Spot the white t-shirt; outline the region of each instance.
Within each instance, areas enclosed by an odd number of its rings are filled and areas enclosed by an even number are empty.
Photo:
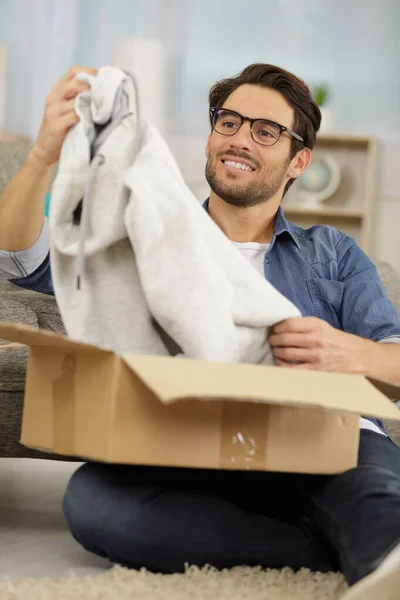
[[[265,277],[264,264],[264,258],[265,254],[269,248],[270,244],[263,244],[252,242],[244,243],[232,242],[241,253],[253,266],[257,270]],[[376,432],[382,435],[386,435],[376,424],[362,417],[360,419],[360,429],[368,429]]]

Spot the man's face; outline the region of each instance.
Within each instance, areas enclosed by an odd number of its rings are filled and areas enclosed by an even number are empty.
[[[289,178],[288,173],[290,163],[291,137],[285,132],[273,146],[264,146],[257,143],[251,137],[249,122],[244,122],[241,128],[232,136],[225,136],[213,131],[209,137],[206,149],[207,162],[206,167],[206,177],[212,191],[229,204],[244,207],[254,206],[266,202],[278,193],[282,196],[284,187]],[[246,84],[239,87],[228,97],[223,107],[237,112],[249,118],[261,118],[273,121],[293,129],[294,111],[279,92],[259,86]],[[250,170],[244,170],[233,165],[232,162],[246,165]]]

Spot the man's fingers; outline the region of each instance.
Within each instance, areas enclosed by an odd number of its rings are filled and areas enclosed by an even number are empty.
[[[276,359],[276,364],[281,367],[291,368],[304,369],[312,370],[316,370],[316,366],[311,364],[312,363],[290,363],[280,359]]]
[[[46,102],[46,106],[49,107],[63,100],[67,100],[76,97],[77,94],[83,92],[90,90],[90,86],[74,77],[66,79],[64,78],[55,84],[47,97]]]
[[[274,334],[287,333],[302,333],[314,331],[316,327],[320,325],[320,319],[313,317],[298,317],[296,318],[291,318],[281,322],[274,326],[273,329]]]
[[[91,74],[95,76],[97,75],[98,70],[94,68],[88,67],[72,66],[69,70],[63,77],[60,81],[59,83],[61,84],[65,84],[76,77],[79,73],[87,73]]]
[[[71,111],[74,111],[75,109],[75,98],[73,98],[69,100],[62,103],[61,102],[60,109],[60,116],[66,114]]]
[[[57,125],[55,133],[62,133],[68,130],[74,125],[78,123],[80,119],[74,110],[70,110],[67,114],[63,115],[58,122]]]
[[[60,90],[61,98],[65,100],[69,100],[74,98],[80,93],[85,92],[90,90],[90,86],[84,82],[74,79],[69,82]]]
[[[280,359],[286,362],[290,362],[311,363],[315,361],[315,352],[309,349],[299,348],[288,348],[278,347],[273,349],[273,354],[276,359]]]
[[[74,110],[75,104],[75,98],[67,101],[62,101],[48,108],[47,113],[47,118],[50,120],[60,117]]]
[[[280,333],[276,334],[274,333],[269,336],[269,341],[272,347],[290,347],[307,348],[311,348],[315,346],[315,338],[307,333]]]

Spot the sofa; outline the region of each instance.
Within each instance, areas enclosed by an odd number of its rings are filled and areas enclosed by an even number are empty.
[[[65,459],[66,458],[42,452],[22,446],[19,442],[21,424],[28,349],[23,346],[11,343],[5,340],[0,340],[0,457],[58,458],[56,459]],[[5,285],[0,285],[0,320],[11,322],[20,322],[36,328],[41,328],[60,333],[65,333],[61,318],[54,297],[34,292],[28,292],[20,290],[11,284]]]
[[[27,357],[27,348],[0,339],[0,457],[14,457],[47,458],[65,460],[70,458],[47,453],[24,447],[19,442],[22,414]],[[18,289],[13,283],[0,281],[0,321],[20,322],[35,327],[61,333],[65,333],[56,302],[54,297]],[[25,159],[29,150],[25,142],[0,142],[0,195],[7,183]],[[393,267],[380,261],[375,261],[390,298],[400,312],[400,280]],[[400,445],[400,423],[385,423],[393,440]]]

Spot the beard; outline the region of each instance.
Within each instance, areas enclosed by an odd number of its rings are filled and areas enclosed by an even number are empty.
[[[279,169],[275,169],[269,168],[262,180],[254,180],[245,185],[238,185],[233,176],[231,185],[225,181],[218,179],[216,171],[216,165],[219,159],[218,154],[214,159],[208,158],[206,165],[205,172],[206,179],[211,189],[216,195],[229,204],[239,207],[252,207],[266,202],[276,195],[281,186],[291,159],[289,157]],[[241,156],[237,153],[231,153],[232,158],[242,158],[249,160],[247,157]]]

